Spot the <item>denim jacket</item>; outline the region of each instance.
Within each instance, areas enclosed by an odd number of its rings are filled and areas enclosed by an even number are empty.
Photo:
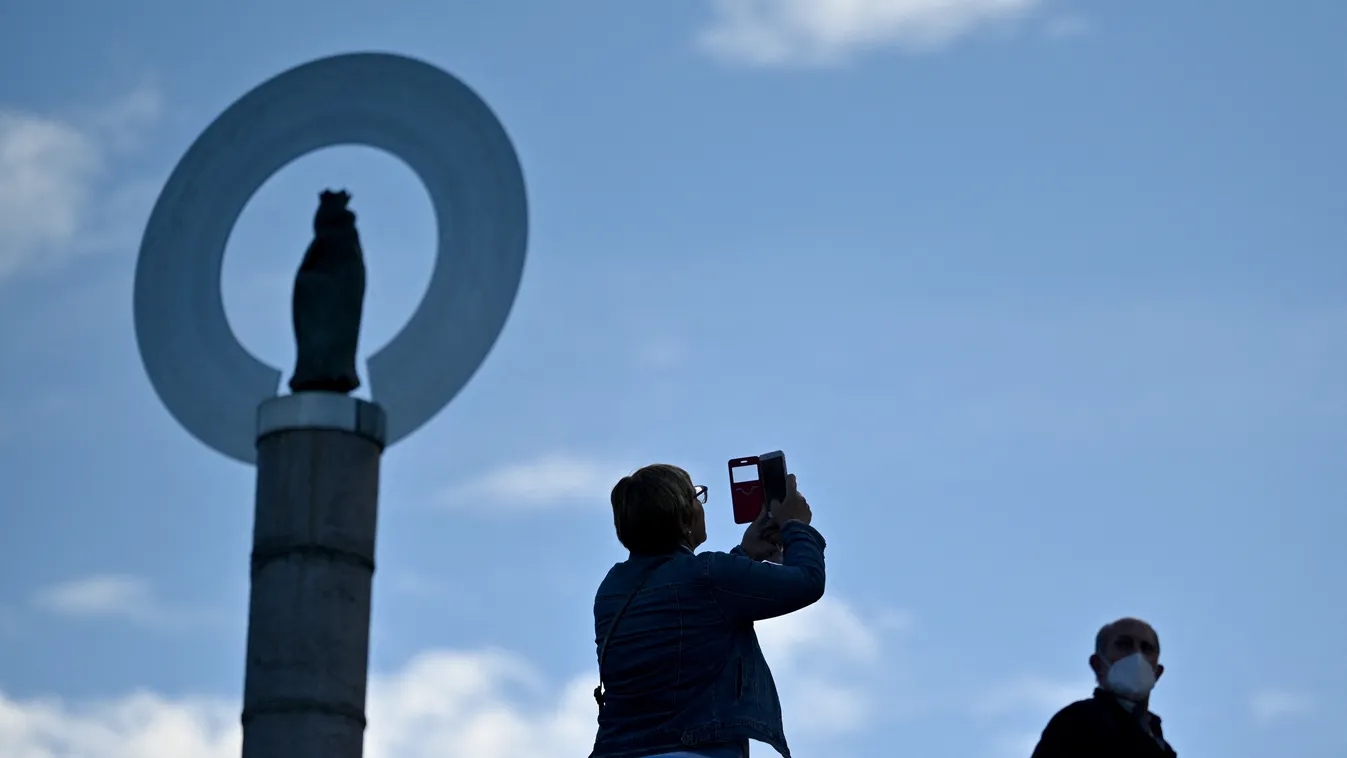
[[[815,529],[800,522],[789,522],[782,528],[783,565],[755,562],[736,547],[733,551],[695,554],[684,548],[671,556],[633,555],[613,567],[599,586],[594,606],[596,647],[606,634],[614,617],[649,565],[660,562],[618,623],[609,642],[601,674],[607,693],[591,758],[643,758],[665,752],[729,745],[746,745],[749,738],[769,744],[786,758],[790,758],[775,684],[753,628],[753,621],[777,617],[803,608],[821,599],[825,588],[824,539]]]

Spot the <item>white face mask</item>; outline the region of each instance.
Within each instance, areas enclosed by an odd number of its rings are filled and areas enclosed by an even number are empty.
[[[1105,680],[1106,688],[1118,696],[1131,700],[1138,701],[1147,697],[1156,683],[1156,677],[1154,669],[1141,653],[1135,653],[1110,664]]]

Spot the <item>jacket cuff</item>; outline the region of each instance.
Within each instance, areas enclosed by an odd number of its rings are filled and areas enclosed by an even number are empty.
[[[819,531],[810,525],[800,521],[791,520],[787,522],[781,529],[783,540],[789,536],[805,537],[814,541],[818,544],[821,549],[826,547],[826,541]],[[792,532],[798,532],[798,534],[792,534]]]

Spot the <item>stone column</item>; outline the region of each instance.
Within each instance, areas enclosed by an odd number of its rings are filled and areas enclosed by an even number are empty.
[[[256,501],[243,714],[243,758],[361,758],[363,751],[372,582],[374,564],[380,458],[386,439],[386,416],[378,405],[337,393],[303,392],[267,400],[258,410]]]

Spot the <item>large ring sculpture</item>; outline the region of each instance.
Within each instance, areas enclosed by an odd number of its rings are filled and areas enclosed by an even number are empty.
[[[227,322],[220,285],[226,242],[244,206],[261,185],[288,163],[318,149],[343,144],[360,144],[382,149],[404,160],[424,183],[433,205],[438,229],[437,257],[428,289],[415,314],[393,340],[367,361],[372,398],[387,412],[387,444],[397,442],[429,420],[463,388],[488,354],[508,318],[521,280],[527,242],[527,207],[522,170],[509,138],[489,107],[459,79],[425,62],[391,54],[359,53],[325,58],[293,68],[261,84],[234,103],[199,136],[176,167],[156,203],[143,236],[135,277],[134,316],[139,351],[154,389],[175,419],[206,445],[243,463],[254,463],[258,405],[277,394],[282,372],[252,356],[239,342]]]

